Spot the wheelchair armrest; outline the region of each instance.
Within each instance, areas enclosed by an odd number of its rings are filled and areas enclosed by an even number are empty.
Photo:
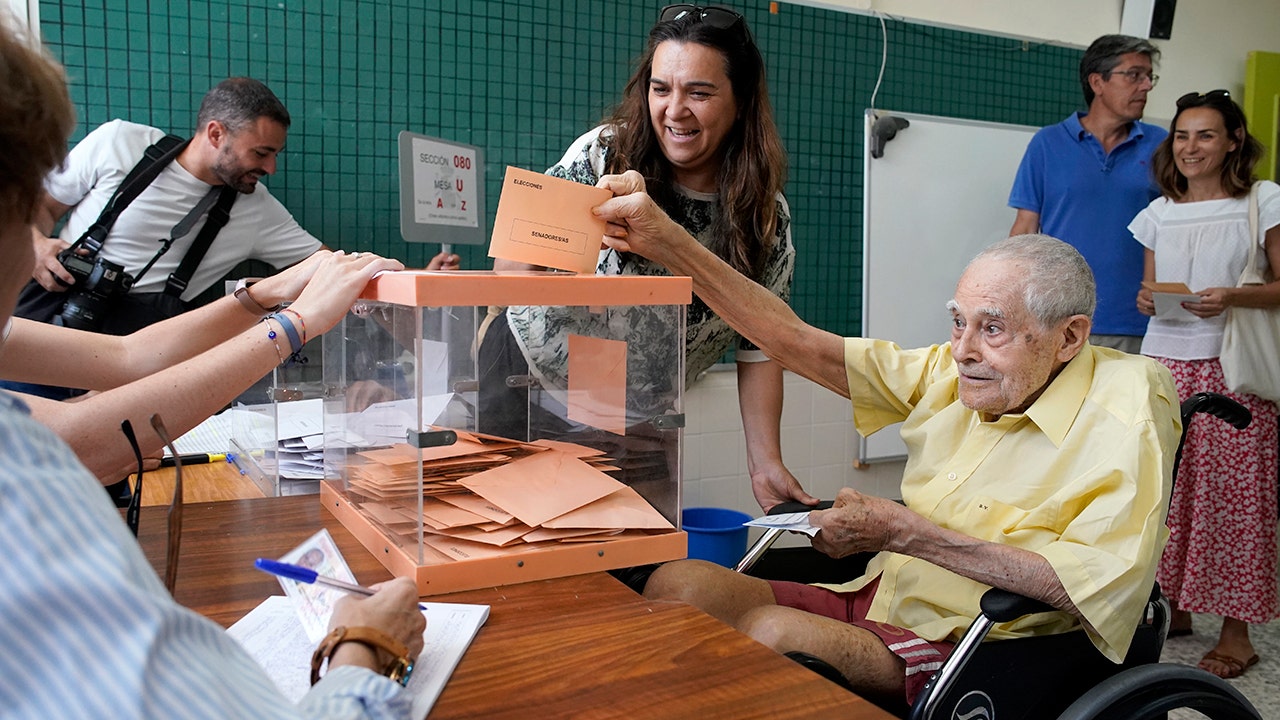
[[[980,601],[980,606],[983,613],[996,623],[1005,623],[1030,614],[1055,611],[1055,609],[1047,603],[1014,593],[995,588],[991,588],[984,593]]]

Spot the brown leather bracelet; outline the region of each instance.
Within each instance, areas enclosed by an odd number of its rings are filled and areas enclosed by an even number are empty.
[[[371,627],[361,626],[348,627],[340,626],[333,629],[321,642],[313,654],[311,666],[311,685],[317,684],[321,676],[321,669],[339,645],[345,642],[357,642],[373,650],[376,658],[381,650],[393,655],[393,659],[377,671],[402,685],[407,683],[413,668],[413,660],[409,655],[407,646],[379,630]]]
[[[259,303],[249,294],[248,290],[251,285],[261,280],[263,278],[243,278],[238,281],[233,294],[247,311],[260,317],[264,317],[280,310],[284,305],[278,304],[271,307],[264,307]]]

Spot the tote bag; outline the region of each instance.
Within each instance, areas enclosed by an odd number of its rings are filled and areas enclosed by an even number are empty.
[[[1229,309],[1220,358],[1226,384],[1232,392],[1249,393],[1270,401],[1280,401],[1280,307],[1254,308],[1236,306]],[[1267,280],[1258,272],[1256,259],[1260,236],[1258,230],[1258,184],[1254,183],[1249,199],[1250,245],[1247,263],[1236,287],[1265,284]],[[1269,269],[1267,274],[1274,275],[1274,269]]]

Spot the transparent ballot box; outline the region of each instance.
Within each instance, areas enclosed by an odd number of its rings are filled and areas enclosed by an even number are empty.
[[[227,411],[231,436],[228,452],[230,460],[242,474],[250,478],[266,496],[313,494],[319,491],[319,481],[324,476],[323,453],[323,398],[326,392],[320,361],[323,350],[322,340],[318,338],[309,341],[295,360],[276,368],[248,390],[241,394]]]
[[[326,477],[320,488],[322,502],[394,575],[414,577],[423,595],[508,584],[683,558],[687,540],[679,525],[682,462],[685,312],[692,295],[689,278],[585,276],[543,272],[447,272],[403,271],[378,276],[340,325],[324,337],[323,453]]]

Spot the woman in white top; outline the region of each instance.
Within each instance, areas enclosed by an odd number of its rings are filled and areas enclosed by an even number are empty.
[[[1224,89],[1190,94],[1180,97],[1169,135],[1153,156],[1153,169],[1163,194],[1138,215],[1128,227],[1146,248],[1145,281],[1184,282],[1201,300],[1181,304],[1187,314],[1156,316],[1151,292],[1144,289],[1137,296],[1138,309],[1151,317],[1141,351],[1169,366],[1182,399],[1202,390],[1223,393],[1243,403],[1253,414],[1253,424],[1240,432],[1213,418],[1197,421],[1188,432],[1169,514],[1170,537],[1156,577],[1175,608],[1170,636],[1190,634],[1192,611],[1225,616],[1217,645],[1199,662],[1201,667],[1221,677],[1237,677],[1259,660],[1249,638],[1248,623],[1265,623],[1277,617],[1277,404],[1254,396],[1227,391],[1219,358],[1229,308],[1280,306],[1280,282],[1269,268],[1280,268],[1280,187],[1264,180],[1259,187],[1259,235],[1250,238],[1248,199],[1255,164],[1262,154],[1261,144],[1248,133],[1244,114]],[[1258,287],[1235,287],[1249,256],[1249,243],[1259,243],[1258,259],[1271,283]]]

